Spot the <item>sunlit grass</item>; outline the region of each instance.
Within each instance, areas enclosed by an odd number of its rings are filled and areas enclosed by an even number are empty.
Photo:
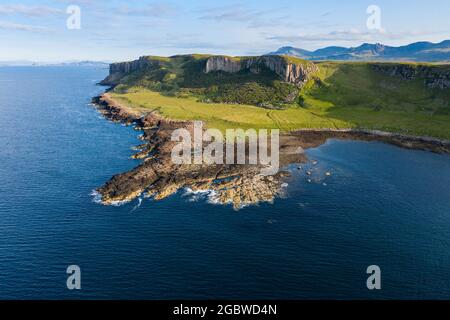
[[[230,128],[276,128],[284,131],[288,131],[301,128],[326,128],[339,126],[343,128],[349,126],[349,124],[339,120],[336,125],[333,120],[314,115],[311,111],[296,107],[289,108],[285,110],[270,110],[248,105],[206,103],[198,102],[194,97],[186,98],[180,98],[165,96],[157,92],[142,89],[137,91],[124,94],[112,93],[112,97],[117,100],[130,106],[146,110],[157,110],[159,114],[170,119],[183,120],[201,120],[205,121],[208,127],[223,130]]]
[[[208,127],[223,130],[230,128],[277,128],[284,131],[308,128],[355,128],[374,129],[408,134],[429,136],[450,139],[450,90],[433,89],[426,87],[421,79],[410,81],[385,75],[375,71],[366,63],[326,63],[318,63],[320,70],[316,76],[320,79],[320,83],[311,81],[301,90],[302,106],[294,105],[282,110],[273,110],[249,105],[210,103],[201,102],[195,97],[189,96],[180,98],[138,87],[129,88],[125,93],[111,92],[114,98],[133,107],[145,110],[156,110],[164,117],[180,120],[203,120]]]

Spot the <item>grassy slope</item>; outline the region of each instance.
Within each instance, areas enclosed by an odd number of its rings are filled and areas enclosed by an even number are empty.
[[[180,55],[167,58],[161,57],[148,56],[147,59],[156,63],[144,70],[132,73],[122,78],[115,91],[125,92],[131,88],[137,86],[172,96],[196,96],[200,101],[222,103],[234,103],[264,106],[276,109],[298,102],[298,89],[295,85],[280,81],[279,76],[272,71],[262,66],[257,74],[246,71],[236,73],[218,72],[204,73],[206,62],[208,55]],[[248,57],[227,57],[236,61],[244,60]],[[297,63],[312,63],[295,58],[291,58]]]
[[[125,94],[112,93],[113,98],[127,105],[137,107],[146,110],[156,110],[165,117],[180,120],[205,120],[209,128],[216,128],[223,130],[230,128],[278,128],[284,131],[294,130],[300,128],[322,128],[337,127],[344,128],[349,127],[347,123],[343,121],[328,119],[315,115],[308,110],[297,107],[293,107],[283,110],[269,110],[258,107],[248,105],[228,104],[204,103],[200,102],[194,97],[184,98],[180,98],[165,96],[158,92],[137,88]]]
[[[329,118],[343,120],[360,127],[420,135],[427,135],[444,138],[450,138],[450,90],[432,89],[424,86],[422,79],[407,81],[399,78],[387,76],[373,70],[368,63],[323,63],[319,65],[321,71],[319,76],[324,83],[320,86],[314,85],[304,90],[303,95],[304,100],[303,106],[315,114]]]
[[[200,102],[198,98],[189,95],[185,98],[180,98],[138,87],[129,87],[126,93],[112,92],[113,97],[132,106],[148,109],[157,109],[165,117],[182,120],[189,119],[205,120],[208,126],[221,129],[232,128],[278,128],[284,131],[305,128],[367,128],[450,139],[450,90],[429,89],[423,85],[423,80],[407,81],[375,72],[368,63],[320,63],[320,85],[312,81],[301,92],[302,108],[294,104],[284,110],[270,110],[247,105],[208,103]],[[177,77],[182,76],[182,71],[177,69]]]

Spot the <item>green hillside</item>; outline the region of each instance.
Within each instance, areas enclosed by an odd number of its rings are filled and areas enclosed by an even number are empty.
[[[450,89],[434,88],[424,84],[431,82],[428,69],[446,75],[450,73],[450,66],[395,64],[404,69],[413,69],[417,66],[426,71],[427,79],[423,78],[419,72],[412,80],[378,71],[379,63],[349,63],[327,62],[317,63],[319,70],[301,89],[293,84],[283,82],[278,75],[268,69],[262,68],[257,74],[246,70],[235,73],[219,71],[205,73],[204,68],[207,55],[190,55],[167,58],[148,58],[161,60],[159,64],[125,75],[111,93],[113,97],[133,107],[158,110],[164,116],[175,119],[194,119],[205,120],[210,127],[217,127],[221,129],[241,127],[246,128],[279,128],[286,131],[304,128],[360,128],[375,129],[417,135],[424,135],[450,139]]]
[[[282,108],[289,104],[298,103],[298,88],[293,84],[286,83],[280,80],[278,75],[261,65],[258,74],[246,71],[231,73],[221,71],[208,73],[204,73],[206,59],[211,56],[195,54],[196,55],[184,55],[167,58],[163,57],[145,57],[149,59],[158,61],[160,63],[147,67],[143,70],[134,72],[122,78],[114,91],[119,92],[125,92],[133,87],[139,87],[159,92],[166,96],[181,97],[195,96],[199,101],[206,102],[248,104],[273,108]],[[246,57],[227,57],[236,61]],[[297,58],[284,57],[288,60],[301,61]]]
[[[309,83],[300,94],[301,106],[317,115],[332,119],[348,121],[358,127],[391,131],[399,131],[412,134],[427,135],[450,138],[450,89],[431,88],[424,85],[424,79],[406,80],[400,77],[387,75],[374,70],[375,63],[319,63],[319,80]],[[450,65],[442,66],[450,73]]]

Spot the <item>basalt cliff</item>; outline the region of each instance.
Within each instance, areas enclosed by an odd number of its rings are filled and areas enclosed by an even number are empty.
[[[258,85],[258,90],[262,88],[266,96],[275,96],[280,90],[274,90],[271,82],[276,80],[295,87],[288,90],[286,96],[294,96],[309,80],[321,82],[317,75],[321,68],[321,63],[304,60],[298,58],[280,55],[270,55],[243,57],[200,55],[180,55],[169,57],[143,56],[136,60],[109,64],[109,74],[100,84],[109,86],[126,85],[148,86],[152,89],[172,91],[181,88],[198,92],[198,88],[219,87],[219,93],[214,96],[209,95],[208,99],[217,102],[231,102],[257,104],[247,100],[241,101],[223,101],[224,95],[220,89],[226,86],[238,86],[242,91],[246,84],[253,83]],[[446,64],[441,65],[387,62],[366,63],[378,73],[407,80],[421,79],[428,88],[450,89],[450,65]],[[291,98],[279,97],[270,103],[292,102]],[[249,91],[256,91],[255,86],[251,86]],[[203,89],[202,94],[207,94],[211,92]],[[245,96],[247,92],[239,92],[241,96]]]
[[[247,70],[253,73],[257,74],[261,72],[261,68],[267,68],[279,76],[282,81],[300,86],[307,82],[311,78],[314,73],[318,71],[318,66],[313,63],[300,60],[292,61],[285,57],[273,55],[271,56],[249,57],[236,58],[224,56],[214,56],[207,59],[205,69],[206,73],[217,71],[222,71],[231,73],[235,73]]]
[[[158,60],[153,59],[149,59],[148,57],[143,56],[136,60],[124,62],[113,63],[109,65],[109,75],[105,79],[100,82],[100,84],[114,86],[118,84],[123,77],[137,71],[145,71],[149,67],[153,66],[157,66]]]
[[[401,63],[375,63],[371,64],[374,69],[387,75],[397,77],[407,80],[423,79],[423,84],[430,88],[446,89],[450,89],[450,65],[413,64]]]
[[[275,73],[281,81],[301,86],[310,79],[314,73],[318,71],[318,66],[313,63],[299,59],[273,55],[249,57],[209,56],[202,55],[198,57],[194,55],[187,55],[183,56],[174,56],[169,58],[149,56],[143,56],[136,60],[127,62],[111,63],[109,70],[109,76],[100,84],[109,85],[115,85],[119,84],[121,79],[126,76],[135,72],[143,72],[160,68],[164,69],[169,67],[176,67],[176,63],[185,66],[196,62],[198,65],[195,71],[201,70],[204,74],[216,71],[221,71],[229,73],[235,73],[248,71],[254,74],[258,74],[267,69]]]

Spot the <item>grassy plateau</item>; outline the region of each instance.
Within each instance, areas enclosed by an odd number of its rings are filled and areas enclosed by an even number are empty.
[[[158,66],[126,75],[111,92],[111,96],[118,101],[132,107],[144,110],[156,110],[164,117],[181,120],[203,120],[208,127],[224,130],[228,128],[277,128],[284,131],[307,128],[356,128],[373,129],[408,134],[450,139],[450,90],[427,87],[421,77],[410,80],[386,74],[373,67],[377,63],[355,62],[325,62],[317,63],[319,70],[301,89],[292,84],[282,82],[276,74],[263,68],[261,72],[255,73],[245,71],[230,73],[219,71],[206,74],[202,71],[208,56],[202,55],[191,55],[168,58],[161,58]],[[450,65],[445,65],[440,67],[450,73]]]

